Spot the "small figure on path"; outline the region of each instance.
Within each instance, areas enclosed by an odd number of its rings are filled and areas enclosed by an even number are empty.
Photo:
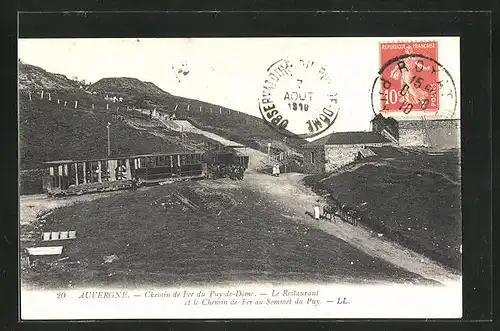
[[[314,206],[314,219],[319,220],[320,218],[321,212],[321,208],[319,198],[317,201],[316,199],[316,204]]]
[[[276,163],[273,167],[272,171],[272,175],[276,177],[279,177],[280,171],[278,163],[277,165]]]

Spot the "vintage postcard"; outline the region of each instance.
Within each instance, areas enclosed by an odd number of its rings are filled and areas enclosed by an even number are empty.
[[[20,39],[18,44],[20,231],[21,318],[25,320],[311,318],[462,318],[462,265],[460,131],[460,37],[401,37],[395,38],[238,38]]]

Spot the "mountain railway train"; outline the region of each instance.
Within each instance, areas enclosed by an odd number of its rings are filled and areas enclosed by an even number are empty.
[[[43,189],[47,194],[56,196],[63,195],[77,195],[87,193],[110,191],[122,189],[133,189],[141,185],[149,185],[171,180],[189,180],[209,178],[213,179],[227,177],[234,179],[243,179],[243,173],[248,167],[249,157],[245,155],[240,155],[234,151],[210,151],[203,153],[178,153],[137,155],[125,157],[108,158],[87,160],[65,160],[44,162],[49,171],[43,182]]]

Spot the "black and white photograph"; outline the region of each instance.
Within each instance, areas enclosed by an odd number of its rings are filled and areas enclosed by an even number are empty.
[[[460,37],[401,37],[79,38],[22,38],[18,40],[19,201],[21,313],[22,320],[260,318],[462,318],[462,235],[460,85]]]

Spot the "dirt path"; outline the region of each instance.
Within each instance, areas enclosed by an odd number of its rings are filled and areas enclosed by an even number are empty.
[[[297,216],[287,215],[283,216],[322,230],[341,239],[371,256],[383,259],[397,266],[422,276],[439,282],[443,284],[455,284],[460,280],[460,276],[449,271],[428,258],[412,251],[396,243],[380,238],[369,230],[360,226],[356,227],[341,221],[333,223],[322,220],[316,221],[305,215],[305,211],[312,211],[312,206],[319,197],[301,182],[304,175],[295,173],[283,174],[279,177],[275,178],[255,172],[249,172],[245,177],[245,182],[255,190],[268,194],[281,203],[286,204],[290,210],[294,210]]]
[[[196,128],[190,122],[186,120],[167,120],[159,119],[165,126],[172,130],[180,132],[189,132],[198,134],[203,135],[210,139],[217,141],[226,146],[235,146],[244,147],[242,144],[226,139],[216,134]]]

